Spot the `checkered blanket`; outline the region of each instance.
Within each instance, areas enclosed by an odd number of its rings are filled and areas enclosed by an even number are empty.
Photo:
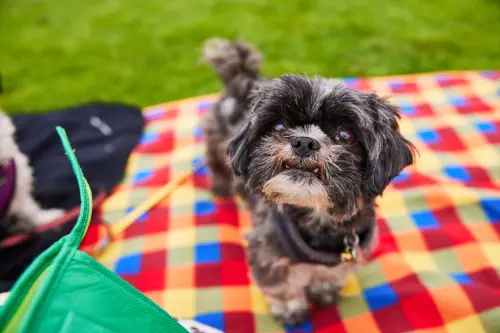
[[[389,96],[403,111],[401,130],[418,148],[420,156],[416,165],[408,168],[394,180],[378,203],[378,223],[380,227],[380,245],[373,259],[349,279],[337,306],[313,311],[313,319],[293,332],[382,332],[386,333],[407,332],[500,332],[500,71],[422,74],[380,78],[348,78],[339,80],[352,87]],[[249,215],[240,199],[214,199],[208,188],[208,172],[205,168],[197,171],[168,197],[128,228],[98,259],[173,315],[180,318],[193,319],[228,333],[284,332],[269,316],[264,299],[257,288],[250,282],[245,261],[243,233],[249,228]],[[125,180],[103,206],[104,218],[111,222],[117,220],[171,179],[193,168],[204,153],[198,117],[211,106],[216,96],[207,96],[145,108],[144,115],[147,120],[146,131],[130,159]],[[104,229],[96,226],[90,228],[83,249],[90,249],[105,234]]]

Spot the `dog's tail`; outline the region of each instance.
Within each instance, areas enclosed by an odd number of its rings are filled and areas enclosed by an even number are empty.
[[[261,54],[250,44],[244,43],[241,41],[231,42],[225,39],[217,38],[213,38],[206,41],[203,48],[203,60],[211,64],[224,85],[226,94],[237,96],[246,95],[253,82],[259,78],[262,58]]]

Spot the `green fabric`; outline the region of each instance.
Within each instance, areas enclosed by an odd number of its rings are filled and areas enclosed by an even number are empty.
[[[38,333],[59,332],[63,333],[94,332],[104,333],[111,332],[135,333],[139,332],[186,333],[188,332],[162,309],[115,274],[78,249],[87,229],[90,220],[92,199],[90,190],[64,130],[58,126],[57,130],[78,182],[81,199],[81,212],[73,231],[52,246],[35,260],[15,284],[7,301],[0,311],[0,333]]]

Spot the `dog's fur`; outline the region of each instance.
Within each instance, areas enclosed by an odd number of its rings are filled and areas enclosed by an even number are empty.
[[[236,192],[247,198],[254,195],[257,199],[251,201],[253,229],[248,236],[248,258],[253,278],[261,289],[270,305],[271,314],[283,325],[301,324],[309,314],[308,300],[326,306],[334,303],[349,271],[355,268],[355,264],[345,263],[332,267],[316,264],[293,263],[283,250],[272,223],[271,210],[276,209],[288,216],[297,226],[302,236],[313,248],[333,251],[346,233],[352,229],[359,231],[372,227],[375,219],[374,200],[403,168],[412,163],[414,148],[398,131],[399,110],[377,95],[354,90],[324,78],[295,75],[285,75],[273,80],[259,77],[261,56],[251,45],[219,39],[212,39],[205,44],[204,57],[214,68],[224,85],[222,97],[204,119],[203,127],[206,140],[207,162],[212,174],[212,190],[217,195],[227,196]],[[298,137],[312,139],[316,146],[311,156],[301,157],[293,149]],[[376,240],[376,236],[364,250],[365,257],[373,250]]]
[[[10,234],[22,231],[30,231],[38,225],[44,224],[52,221],[63,215],[64,211],[57,209],[42,209],[32,196],[33,184],[33,173],[27,157],[20,151],[15,139],[15,127],[10,117],[0,110],[0,164],[5,165],[12,157],[15,161],[16,169],[15,190],[9,207],[4,216],[0,217],[1,228]]]

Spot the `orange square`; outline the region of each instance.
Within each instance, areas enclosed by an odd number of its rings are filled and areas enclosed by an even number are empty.
[[[177,266],[169,267],[166,276],[166,290],[173,289],[192,288],[194,285],[194,267],[191,265],[187,265],[185,266]]]
[[[431,295],[445,322],[450,322],[464,318],[475,313],[474,309],[472,307],[468,298],[460,286],[456,285],[450,285],[430,290]]]
[[[187,214],[171,215],[168,227],[169,227],[169,230],[176,230],[190,228],[194,226],[195,224],[194,220],[195,218],[194,214],[190,213]]]
[[[419,230],[414,230],[406,232],[397,235],[396,240],[398,246],[401,251],[412,252],[427,252],[427,247],[425,241],[422,236]]]
[[[470,243],[455,247],[455,251],[465,272],[474,272],[485,268],[490,266],[490,262],[485,256],[480,247],[475,243]]]
[[[251,293],[249,287],[245,286],[246,287],[223,287],[223,307],[224,311],[234,311],[249,312],[252,310],[251,297]]]
[[[391,253],[380,257],[377,259],[379,263],[384,274],[388,281],[394,281],[405,277],[415,272],[408,263],[402,256],[396,253]]]
[[[443,191],[442,188],[431,188],[433,189],[429,191],[425,191],[425,197],[429,207],[429,210],[436,210],[445,207],[451,207],[454,205],[453,202],[446,191]]]
[[[148,292],[144,294],[155,303],[161,307],[165,306],[164,305],[164,298],[163,291],[151,291],[153,292]]]
[[[441,327],[437,328],[430,328],[418,330],[412,331],[415,333],[447,333],[447,331],[444,327]]]
[[[217,226],[218,230],[219,240],[222,243],[231,243],[242,244],[243,240],[243,236],[238,228],[233,226],[222,224],[221,224]]]
[[[367,332],[374,333],[381,332],[378,327],[373,317],[370,313],[365,314],[361,315],[348,319],[344,319],[344,325],[347,333],[354,333]]]
[[[488,223],[483,223],[479,224],[471,224],[466,226],[469,230],[479,242],[496,242],[500,241],[500,239],[492,225]]]
[[[144,245],[144,252],[151,252],[159,250],[163,250],[167,248],[167,237],[165,232],[161,233],[146,235],[143,247]]]

